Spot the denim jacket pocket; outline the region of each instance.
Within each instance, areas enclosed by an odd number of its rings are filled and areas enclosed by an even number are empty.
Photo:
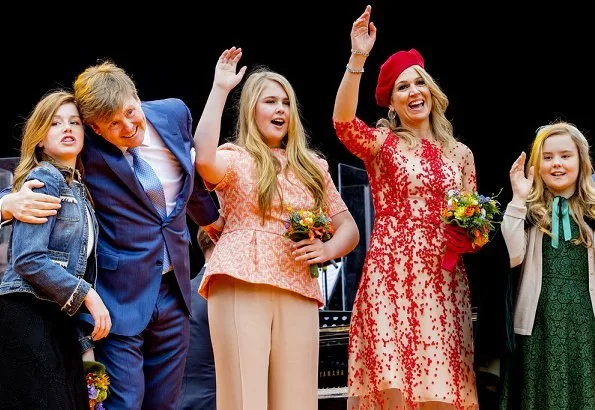
[[[60,187],[60,195],[61,207],[55,217],[59,220],[74,222],[78,222],[81,218],[78,202],[71,189],[67,187]]]
[[[68,267],[69,257],[69,253],[65,252],[56,251],[54,250],[48,249],[48,256],[51,261],[52,262],[66,269]]]

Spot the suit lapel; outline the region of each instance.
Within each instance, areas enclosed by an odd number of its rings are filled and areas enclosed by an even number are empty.
[[[118,178],[150,209],[154,212],[156,216],[160,217],[152,202],[141,185],[127,159],[119,148],[107,142],[100,136],[95,135],[90,138],[94,138],[94,143],[100,146],[99,152],[106,163]]]
[[[153,126],[167,147],[176,158],[184,170],[186,174],[189,174],[193,168],[188,158],[188,154],[183,144],[177,124],[171,124],[167,116],[161,113],[143,105],[143,110],[147,119]]]
[[[177,159],[183,170],[182,183],[180,191],[177,196],[176,205],[172,211],[168,218],[175,216],[184,206],[186,200],[184,194],[188,189],[188,185],[192,183],[192,174],[194,171],[194,167],[189,157],[189,148],[184,147],[184,142],[179,129],[178,125],[174,123],[170,123],[168,116],[154,109],[147,104],[142,105],[146,118],[151,124],[159,135],[166,146]]]

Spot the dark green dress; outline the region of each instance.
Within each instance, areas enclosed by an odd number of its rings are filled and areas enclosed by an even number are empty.
[[[570,241],[564,241],[560,233],[559,248],[552,248],[550,235],[543,235],[543,277],[535,321],[531,336],[517,335],[517,348],[502,365],[503,381],[500,408],[510,410],[524,409],[547,410],[595,410],[595,319],[589,293],[588,274],[588,250],[583,246],[576,246]],[[572,238],[577,238],[579,234],[577,224],[570,218]],[[562,220],[558,231],[562,232]]]

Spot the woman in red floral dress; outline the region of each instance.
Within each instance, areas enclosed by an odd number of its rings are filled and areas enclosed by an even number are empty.
[[[414,49],[393,53],[381,67],[376,92],[377,105],[388,108],[388,118],[379,120],[376,127],[370,127],[356,117],[359,86],[365,61],[376,39],[376,28],[370,20],[371,7],[367,6],[363,14],[354,22],[351,33],[351,56],[336,96],[333,120],[338,137],[353,154],[364,161],[372,189],[376,220],[352,315],[349,351],[349,409],[476,409],[478,405],[473,366],[473,345],[470,294],[464,267],[461,260],[452,272],[442,269],[441,265],[447,245],[461,254],[469,249],[467,236],[441,222],[441,211],[445,205],[445,195],[449,189],[477,190],[473,155],[469,148],[454,138],[451,124],[444,115],[449,100],[425,70],[422,56]]]

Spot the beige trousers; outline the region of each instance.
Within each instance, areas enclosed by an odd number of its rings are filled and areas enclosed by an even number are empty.
[[[217,275],[211,279],[209,286],[208,313],[216,372],[217,410],[317,410],[319,334],[318,302],[293,292],[267,285],[249,283],[224,275]]]

